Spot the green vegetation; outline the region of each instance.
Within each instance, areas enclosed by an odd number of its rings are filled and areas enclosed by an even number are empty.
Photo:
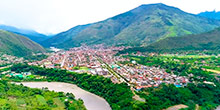
[[[215,77],[209,74],[213,74],[212,73],[207,71],[203,71],[202,68],[205,65],[212,64],[210,63],[201,63],[205,60],[209,61],[213,61],[213,59],[211,59],[216,57],[191,57],[175,56],[171,56],[167,55],[169,56],[150,56],[146,57],[136,56],[126,56],[128,57],[132,60],[134,60],[141,64],[149,66],[154,66],[166,69],[167,72],[170,73],[182,76],[189,76],[189,74],[193,74],[193,77],[191,77],[191,81],[196,81],[200,82],[205,81],[211,81],[211,82],[215,81]],[[202,79],[197,77],[203,77]]]
[[[13,71],[20,72],[25,71],[29,71],[33,73],[34,74],[45,76],[47,77],[47,81],[54,81],[65,82],[75,84],[81,88],[100,96],[106,99],[107,102],[109,103],[113,110],[126,110],[141,109],[143,103],[138,102],[140,101],[135,101],[132,99],[133,95],[132,91],[131,91],[129,85],[128,87],[125,83],[119,84],[113,84],[110,79],[107,79],[101,76],[95,75],[89,75],[85,73],[81,74],[73,73],[74,72],[69,72],[65,70],[52,69],[48,69],[34,66],[30,66],[21,64],[16,64],[18,65],[14,65],[11,69]]]
[[[80,108],[82,110],[86,110],[83,104],[82,100],[78,100],[74,99],[73,94],[68,93],[66,94],[59,92],[59,93],[51,91],[48,91],[47,88],[43,88],[42,90],[38,89],[33,89],[26,87],[25,87],[22,85],[17,85],[9,83],[6,82],[8,81],[2,80],[4,81],[0,81],[0,110],[45,110],[63,110],[67,109],[76,110]],[[64,99],[68,99],[69,100],[65,102]],[[72,103],[69,102],[71,101]]]
[[[41,55],[32,55],[24,57],[24,59],[31,61],[39,61],[47,58],[48,56],[44,54],[39,54]]]
[[[4,53],[16,56],[24,56],[31,55],[33,53],[41,52],[45,52],[45,49],[38,44],[25,37],[19,35],[6,31],[0,30],[0,51]]]
[[[7,71],[11,69],[9,67],[7,68],[0,69],[0,73],[4,71]]]
[[[5,67],[12,64],[7,63],[3,63],[5,64],[0,64],[0,67]],[[1,57],[0,56],[0,58],[1,58]]]
[[[45,47],[55,46],[61,48],[67,48],[76,46],[80,46],[82,43],[89,45],[97,44],[116,45],[142,46],[146,46],[163,38],[170,37],[182,36],[188,34],[196,34],[209,31],[220,26],[220,21],[204,18],[187,13],[184,12],[179,9],[161,4],[152,4],[148,5],[142,5],[132,10],[113,17],[100,22],[84,25],[77,26],[65,32],[63,32],[47,40],[42,43]]]
[[[87,67],[81,67],[78,69],[83,70],[89,70],[89,68]]]
[[[150,45],[146,47],[138,47],[125,50],[122,52],[134,52],[138,51],[145,52],[153,52],[162,53],[166,52],[171,53],[177,53],[193,51],[194,52],[198,51],[202,52],[203,51],[211,53],[211,54],[220,53],[219,47],[220,43],[220,36],[219,38],[220,32],[220,28],[216,28],[218,29],[212,30],[212,31],[200,34],[190,35],[185,36],[181,37],[171,37],[161,40]]]
[[[173,85],[167,85],[163,84],[161,85],[157,88],[149,88],[143,89],[139,92],[136,93],[146,100],[147,105],[147,109],[158,110],[160,110],[164,108],[167,108],[174,105],[183,104],[187,105],[190,107],[186,109],[188,110],[192,110],[192,108],[195,108],[195,105],[198,104],[202,110],[211,110],[215,108],[216,106],[220,105],[220,96],[219,98],[220,92],[220,85],[219,78],[215,78],[217,77],[212,72],[204,71],[203,69],[204,65],[214,67],[218,66],[220,59],[219,57],[213,56],[190,55],[179,55],[181,56],[175,55],[160,55],[156,56],[141,57],[143,56],[126,56],[124,57],[129,57],[132,61],[134,60],[141,64],[149,66],[154,66],[166,69],[167,72],[169,73],[188,77],[191,82],[193,82],[194,83],[190,83],[185,87],[177,88]],[[204,83],[204,81],[213,82],[213,84],[208,84]]]
[[[37,100],[40,104],[41,105],[47,104],[46,103],[46,101],[44,97],[40,95],[36,95]]]
[[[190,78],[190,81],[194,81],[194,83],[189,83],[186,87],[182,88],[177,88],[173,85],[167,85],[163,84],[156,88],[147,88],[140,91],[136,91],[136,93],[147,101],[145,102],[136,101],[132,99],[133,94],[129,88],[126,84],[115,84],[111,83],[110,79],[106,79],[100,76],[93,76],[86,74],[80,74],[64,71],[66,70],[47,69],[34,66],[22,65],[23,64],[14,65],[11,69],[18,72],[25,71],[30,71],[39,75],[47,76],[47,81],[59,81],[71,83],[76,84],[80,87],[84,89],[94,93],[106,99],[114,110],[122,109],[131,110],[142,110],[146,109],[153,110],[160,110],[175,105],[180,104],[184,104],[188,106],[187,110],[191,110],[198,104],[201,109],[208,110],[213,110],[216,106],[220,105],[220,97],[218,97],[220,94],[220,84],[214,76],[212,76],[210,72],[204,71],[197,66],[201,66],[200,61],[202,62],[204,58],[207,59],[212,59],[216,57],[211,56],[207,57],[197,56],[176,56],[166,55],[164,56],[143,57],[131,56],[127,56],[132,60],[136,60],[138,63],[150,66],[160,66],[161,68],[165,68],[168,72],[179,75],[187,76],[191,74],[195,75]],[[202,83],[205,81],[209,81],[214,83],[216,85]],[[198,61],[198,63],[194,64],[195,61]]]
[[[85,71],[90,69],[87,67],[80,67],[76,66],[72,68],[75,70],[85,70]]]
[[[49,38],[49,36],[44,35],[32,30],[19,29],[19,28],[14,27],[0,24],[0,29],[15,33],[20,35],[23,36],[27,37],[32,40],[38,43],[40,43],[40,42]]]
[[[136,56],[124,56],[129,57],[132,61],[134,60],[141,64],[149,66],[155,66],[166,69],[168,73],[179,75],[188,77],[192,83],[187,84],[187,86],[178,88],[173,85],[167,85],[163,84],[156,88],[145,88],[140,91],[136,91],[136,94],[145,99],[146,102],[142,102],[132,99],[133,95],[129,87],[125,84],[113,84],[110,79],[106,79],[101,76],[92,75],[84,74],[79,74],[66,71],[65,70],[47,69],[34,66],[23,65],[21,64],[15,65],[10,69],[18,72],[25,71],[30,71],[36,74],[46,76],[48,81],[59,81],[71,83],[76,84],[80,87],[86,90],[94,93],[106,99],[111,106],[115,110],[121,109],[132,110],[142,110],[146,109],[153,110],[160,110],[174,105],[183,104],[187,105],[189,107],[185,110],[191,110],[195,108],[197,103],[202,110],[211,110],[220,105],[220,84],[212,72],[205,71],[202,69],[204,65],[212,67],[216,67],[220,59],[219,57],[209,55],[205,56],[199,55],[190,55],[186,56],[182,55],[163,55],[159,56],[150,56],[146,57]],[[213,82],[213,84],[207,84],[203,81]],[[126,63],[125,61],[121,63]]]
[[[196,108],[197,104],[201,110],[212,110],[217,107],[220,103],[220,85],[219,78],[214,73],[204,70],[211,67],[211,69],[218,68],[220,61],[220,57],[212,55],[179,55],[165,54],[161,55],[157,55],[145,57],[141,56],[123,56],[128,57],[130,61],[120,63],[131,63],[134,59],[137,63],[149,66],[154,66],[159,67],[165,69],[169,73],[181,76],[186,76],[191,83],[189,83],[184,87],[180,87],[178,88],[172,84],[162,84],[156,88],[147,88],[139,90],[134,92],[147,102],[142,102],[132,99],[133,95],[130,89],[130,87],[123,83],[121,84],[113,84],[110,80],[101,76],[84,74],[79,74],[63,70],[42,68],[34,66],[30,66],[21,64],[14,65],[11,69],[12,71],[21,72],[31,72],[38,75],[45,76],[47,81],[57,81],[71,83],[75,84],[84,89],[102,97],[106,99],[111,106],[113,110],[142,110],[146,109],[153,110],[160,110],[174,105],[183,104],[189,106],[184,110],[192,110]],[[42,98],[37,98],[37,100],[44,103],[44,99]],[[56,103],[60,103],[57,100]],[[210,83],[205,83],[205,81]]]
[[[220,105],[219,98],[220,92],[219,94],[220,86],[218,83],[217,87],[213,86],[214,85],[202,84],[198,84],[196,85],[191,83],[186,86],[187,87],[181,88],[177,88],[173,85],[161,85],[157,88],[148,88],[144,89],[140,92],[136,93],[146,100],[147,104],[147,106],[146,108],[150,110],[160,110],[164,108],[167,108],[174,105],[180,104],[184,104],[189,106],[190,107],[186,109],[189,110],[194,110],[196,103],[197,104],[199,104],[201,109],[204,110],[212,110],[219,105]]]

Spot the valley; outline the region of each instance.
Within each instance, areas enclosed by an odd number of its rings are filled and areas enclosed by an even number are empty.
[[[1,79],[7,79],[13,81],[55,81],[71,83],[75,84],[81,88],[104,98],[108,102],[112,110],[117,108],[111,100],[123,100],[128,104],[125,108],[130,107],[134,109],[134,105],[125,101],[128,100],[134,101],[134,104],[145,108],[154,109],[159,108],[157,109],[167,108],[174,105],[183,104],[191,108],[193,108],[199,105],[200,108],[206,108],[208,102],[202,102],[197,99],[202,98],[208,101],[214,101],[213,103],[219,103],[214,100],[218,100],[218,93],[214,92],[219,88],[220,73],[213,72],[208,70],[210,69],[218,71],[218,66],[219,56],[202,54],[198,55],[174,54],[141,53],[123,54],[117,54],[120,51],[128,47],[106,47],[102,45],[97,45],[95,46],[85,46],[72,48],[68,50],[60,50],[49,54],[48,58],[38,61],[29,62],[28,65],[13,65],[9,71],[1,75]],[[69,88],[65,86],[65,89],[58,89],[64,87],[58,86],[60,83],[56,84],[43,82],[32,82],[34,83],[24,82],[27,86],[40,88],[44,86],[51,90],[61,91],[65,92]],[[113,88],[108,88],[109,86],[103,85],[104,82],[113,86],[113,87],[118,85],[120,89],[114,92],[124,89],[127,93],[127,95],[117,96],[115,99],[109,100],[105,94],[108,91],[113,91]],[[207,97],[202,97],[204,89],[211,96]],[[180,96],[179,100],[173,97],[174,92]],[[164,93],[166,91],[173,91],[168,93],[159,95],[158,92]],[[76,97],[78,92],[74,92],[70,89]],[[158,103],[157,98],[164,100]],[[124,96],[128,96],[129,99],[123,99]],[[214,109],[218,104],[212,104]],[[29,72],[32,77],[25,75]],[[201,87],[210,87],[210,89],[206,89]],[[146,95],[146,93],[151,93],[151,95]],[[24,75],[20,78],[19,74]],[[164,101],[168,104],[163,105]],[[196,91],[200,93],[194,93],[193,91]],[[156,99],[151,99],[150,97],[154,98]],[[171,101],[175,99],[177,101]],[[193,100],[190,102],[187,100]],[[9,73],[14,73],[14,75]],[[184,93],[180,91],[185,91]]]
[[[38,66],[49,68],[58,68],[66,70],[73,72],[82,73],[86,73],[94,75],[100,75],[111,79],[112,82],[116,83],[120,83],[125,82],[132,85],[137,89],[145,88],[154,86],[155,87],[159,86],[161,83],[174,84],[179,85],[178,81],[179,83],[180,81],[183,85],[188,83],[188,78],[174,75],[171,75],[164,70],[156,67],[150,67],[142,65],[137,64],[135,60],[131,60],[122,56],[115,56],[118,50],[119,51],[124,49],[126,47],[113,47],[107,48],[101,45],[96,45],[98,46],[91,47],[85,46],[74,48],[72,48],[68,51],[61,51],[53,54],[46,59],[40,61],[29,63],[29,65],[33,65]]]
[[[105,1],[105,4],[98,2],[94,5],[95,1],[85,4],[79,4],[75,1],[50,2],[46,1],[27,2],[21,2],[18,9],[16,4],[12,6],[6,7],[8,1],[0,3],[0,12],[9,11],[1,16],[0,21],[0,110],[218,110],[220,106],[220,25],[219,12],[208,9],[208,2],[204,5],[202,1],[192,7],[186,0],[183,4],[181,0],[170,3],[161,0],[161,3],[147,4],[142,3],[144,0],[139,3],[135,1],[126,1],[118,7],[119,2],[113,5],[108,3],[116,1]],[[109,11],[105,11],[108,6],[111,6]],[[120,8],[126,8],[126,10],[119,11]],[[32,7],[26,8],[27,3]],[[212,6],[214,9],[219,7]]]

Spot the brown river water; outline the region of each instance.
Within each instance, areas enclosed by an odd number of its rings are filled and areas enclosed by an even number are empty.
[[[79,98],[83,100],[85,107],[89,110],[111,110],[111,108],[107,102],[106,100],[101,97],[89,92],[84,90],[73,84],[58,82],[22,82],[23,85],[32,88],[38,88],[47,87],[48,89],[52,91],[53,90],[57,92],[61,92],[68,93],[66,92],[73,93],[75,95],[76,99],[80,99]]]

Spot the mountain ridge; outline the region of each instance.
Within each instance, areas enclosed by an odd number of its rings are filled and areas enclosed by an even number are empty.
[[[122,53],[129,52],[133,52],[137,51],[144,52],[172,52],[170,53],[181,51],[196,51],[213,50],[219,50],[220,48],[220,27],[211,31],[202,33],[200,34],[193,34],[180,37],[171,37],[161,40],[150,45],[146,47],[138,47],[132,48],[122,51]]]
[[[212,19],[220,20],[220,11],[216,12],[215,10],[213,11],[208,11],[199,13],[198,15],[204,17]]]
[[[23,57],[24,56],[31,55],[33,53],[41,52],[45,52],[45,49],[43,47],[36,43],[32,41],[28,38],[20,35],[3,30],[0,29],[0,52],[1,52],[12,55],[17,56]]]
[[[49,38],[50,38],[50,37],[43,34],[37,32],[33,30],[22,29],[15,27],[6,25],[0,24],[0,29],[15,33],[29,38],[30,39],[38,43],[43,41]]]
[[[220,21],[206,18],[191,14],[185,12],[175,7],[168,6],[160,3],[158,4],[154,4],[142,5],[138,7],[126,12],[107,19],[105,20],[90,24],[84,28],[81,28],[77,33],[71,34],[71,31],[74,31],[74,27],[65,32],[68,33],[69,31],[69,35],[65,35],[62,33],[55,35],[56,39],[55,41],[51,38],[45,41],[43,45],[47,47],[54,46],[60,48],[68,48],[82,45],[83,44],[91,45],[103,43],[107,45],[128,45],[141,46],[145,46],[164,38],[169,37],[182,36],[188,34],[197,34],[203,32],[209,31],[219,26],[220,26]],[[56,41],[60,41],[58,40],[63,41],[56,44]],[[65,38],[65,41],[61,40]],[[68,38],[65,37],[68,36]]]

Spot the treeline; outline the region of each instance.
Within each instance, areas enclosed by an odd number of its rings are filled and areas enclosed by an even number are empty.
[[[148,110],[163,110],[161,109],[167,108],[174,105],[183,104],[188,106],[189,107],[184,110],[195,110],[197,104],[199,105],[201,110],[213,110],[218,106],[220,105],[220,85],[218,84],[215,86],[208,84],[200,83],[196,85],[192,83],[190,83],[186,86],[188,87],[181,88],[177,88],[173,85],[167,85],[163,84],[161,85],[157,88],[148,88],[144,89],[140,92],[136,93],[146,100],[148,106],[145,108]]]
[[[11,65],[7,63],[5,64],[0,64],[0,67],[4,67],[9,65]]]
[[[52,108],[62,110],[69,109],[74,110],[78,109],[82,110],[86,110],[86,109],[83,104],[83,101],[81,100],[76,100],[74,95],[70,93],[66,94],[65,94],[62,92],[58,92],[50,91],[46,88],[42,89],[43,90],[39,89],[29,88],[22,85],[16,85],[8,82],[4,80],[3,80],[1,81],[0,82],[0,110],[18,110],[22,109],[35,110],[51,110]],[[69,101],[65,101],[66,98]]]
[[[80,87],[86,90],[102,97],[106,99],[106,100],[110,105],[113,110],[143,110],[145,109],[141,102],[132,100],[133,95],[132,90],[131,92],[129,85],[128,87],[126,83],[116,84],[112,83],[110,79],[102,77],[102,76],[95,75],[91,75],[84,73],[85,74],[81,74],[65,71],[67,70],[49,69],[43,68],[35,66],[30,66],[22,64],[18,64],[11,67],[12,72],[13,71],[19,72],[28,71],[33,72],[31,73],[44,76],[46,76],[48,81],[54,81],[65,82],[75,84]]]

